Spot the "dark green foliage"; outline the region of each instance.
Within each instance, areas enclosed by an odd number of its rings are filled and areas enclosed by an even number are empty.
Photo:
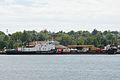
[[[60,44],[68,46],[67,45],[94,45],[97,47],[103,47],[108,44],[112,44],[116,45],[120,44],[120,32],[116,31],[106,31],[102,32],[95,29],[90,33],[89,31],[80,31],[74,32],[76,31],[71,31],[67,33],[62,31],[56,32],[58,33],[53,33],[46,30],[41,31],[39,32],[33,31],[29,31],[17,32],[12,34],[6,35],[4,32],[0,31],[0,49],[3,49],[4,47],[9,48],[15,48],[19,47],[23,45],[29,44],[29,42],[34,41],[38,41],[51,40],[53,39],[60,42]]]

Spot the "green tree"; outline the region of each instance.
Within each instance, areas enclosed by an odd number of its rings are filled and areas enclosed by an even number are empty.
[[[24,45],[29,44],[30,40],[31,42],[31,37],[29,33],[26,31],[24,31],[21,37],[21,40]]]
[[[6,36],[3,32],[0,32],[0,49],[2,49],[7,46],[7,44],[5,40]]]
[[[80,39],[77,39],[76,43],[77,41],[77,45],[84,45],[84,39],[82,38],[78,38]]]
[[[95,28],[92,32],[92,35],[96,35],[98,32]]]

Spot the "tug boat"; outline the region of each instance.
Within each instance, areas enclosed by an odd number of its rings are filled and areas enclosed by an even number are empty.
[[[31,43],[30,45],[26,45],[24,48],[23,46],[16,49],[6,50],[6,54],[44,54],[55,53],[55,42],[53,41],[35,41],[37,42],[33,42],[31,46]]]

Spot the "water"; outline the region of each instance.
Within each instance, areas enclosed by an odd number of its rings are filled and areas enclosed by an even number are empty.
[[[58,55],[60,56],[56,55],[17,55],[15,56],[11,55],[7,56],[3,55],[5,56],[0,56],[0,80],[120,80],[120,55]]]

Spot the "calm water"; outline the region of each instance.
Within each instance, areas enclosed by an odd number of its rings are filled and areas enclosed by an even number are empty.
[[[6,55],[8,56],[0,56],[0,80],[120,80],[120,55],[64,55],[60,56],[54,55],[33,55],[24,55],[18,56],[20,55],[15,56],[9,55],[11,56]]]

